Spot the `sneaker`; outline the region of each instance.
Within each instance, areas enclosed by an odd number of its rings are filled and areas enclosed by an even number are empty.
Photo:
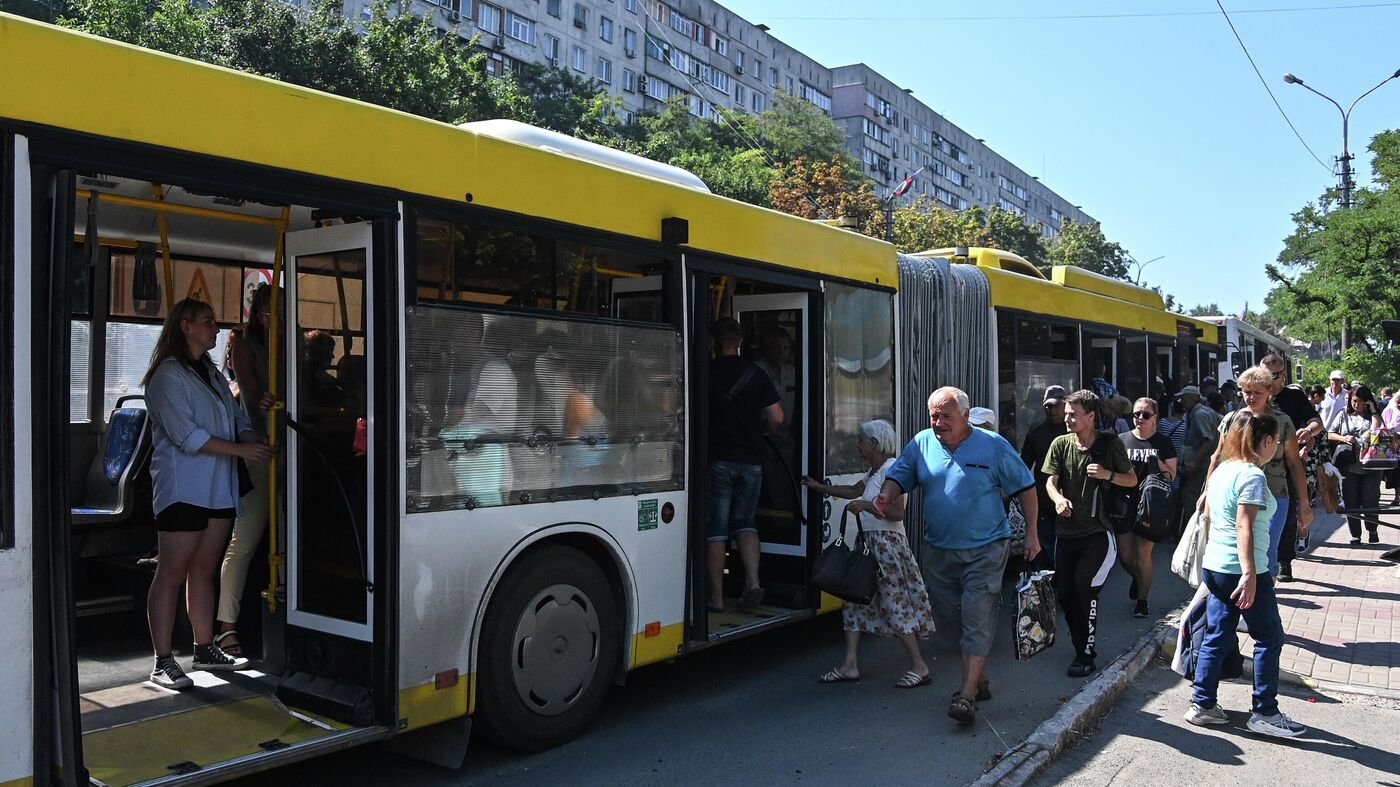
[[[1246,726],[1250,731],[1267,736],[1292,738],[1306,734],[1307,728],[1295,722],[1286,715],[1280,712],[1272,716],[1266,717],[1253,712]]]
[[[1350,545],[1360,545],[1362,542],[1359,537],[1355,537],[1350,539]]]
[[[1096,670],[1095,659],[1081,655],[1076,657],[1067,670],[1067,674],[1071,677],[1084,677],[1092,673]]]
[[[188,677],[172,654],[167,655],[156,658],[154,667],[150,675],[150,681],[161,687],[176,690],[187,688],[193,686],[193,681]]]
[[[1136,618],[1147,618],[1149,615],[1149,607],[1146,599],[1137,599],[1133,615]]]
[[[193,664],[193,668],[197,670],[242,670],[248,668],[250,661],[246,658],[230,656],[213,643],[206,645],[195,644],[195,656]]]
[[[1228,716],[1218,705],[1207,709],[1193,702],[1183,717],[1186,721],[1196,726],[1223,725],[1229,722]]]
[[[1291,569],[1291,564],[1284,563],[1280,565],[1278,581],[1283,582],[1292,582],[1294,579]]]

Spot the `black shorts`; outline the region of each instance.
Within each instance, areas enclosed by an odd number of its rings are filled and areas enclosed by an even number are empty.
[[[162,532],[197,532],[205,530],[212,519],[233,519],[236,513],[234,508],[211,509],[177,501],[165,508],[156,515],[156,530]]]

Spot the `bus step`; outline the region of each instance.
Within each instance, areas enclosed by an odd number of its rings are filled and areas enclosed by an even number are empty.
[[[374,715],[370,692],[367,688],[304,672],[290,671],[279,681],[276,693],[278,699],[290,707],[312,712],[341,722],[359,727],[368,727],[374,725]]]
[[[78,600],[75,605],[75,615],[79,618],[126,612],[134,610],[134,601],[131,595],[114,595]]]

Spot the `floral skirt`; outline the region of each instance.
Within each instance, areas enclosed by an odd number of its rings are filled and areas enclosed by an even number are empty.
[[[935,629],[929,597],[918,566],[903,533],[891,531],[874,531],[863,535],[878,563],[878,596],[868,605],[846,603],[843,610],[843,628],[848,631],[888,636],[916,635],[921,638],[927,638]]]

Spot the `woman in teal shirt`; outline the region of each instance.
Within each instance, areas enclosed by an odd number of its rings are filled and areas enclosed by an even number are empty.
[[[1297,737],[1307,731],[1280,711],[1277,700],[1280,655],[1285,637],[1274,592],[1274,578],[1268,571],[1269,522],[1279,504],[1269,489],[1262,466],[1272,458],[1277,447],[1278,420],[1272,415],[1242,411],[1221,441],[1216,468],[1207,481],[1207,505],[1202,514],[1209,529],[1207,546],[1202,561],[1202,581],[1208,590],[1205,632],[1197,660],[1191,705],[1184,718],[1194,725],[1226,724],[1230,720],[1216,702],[1224,657],[1236,648],[1236,625],[1242,616],[1255,642],[1253,711],[1246,727],[1253,732],[1276,737]]]

